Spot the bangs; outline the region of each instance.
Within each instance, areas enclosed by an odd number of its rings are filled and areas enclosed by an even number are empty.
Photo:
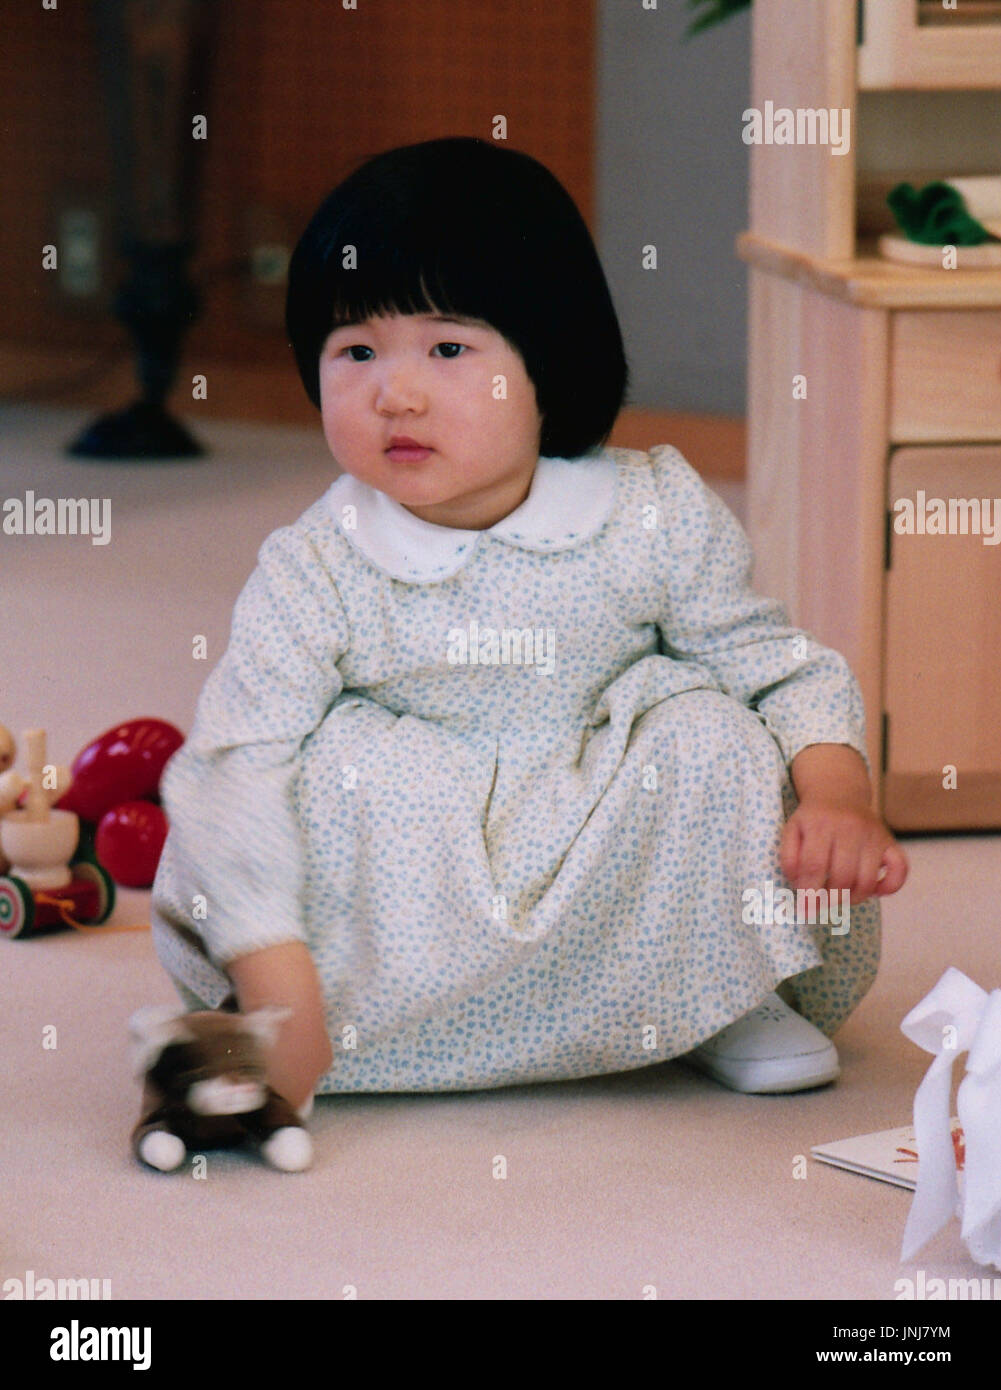
[[[381,261],[375,256],[366,260],[367,274],[346,271],[332,279],[330,290],[330,320],[327,334],[340,327],[358,325],[376,316],[442,313],[462,314],[470,312],[455,303],[436,268],[428,269],[421,259],[414,257],[407,264],[399,256]]]
[[[372,315],[446,313],[484,320],[507,337],[514,324],[512,312],[516,269],[512,264],[510,233],[491,211],[459,197],[454,185],[436,186],[437,181],[427,188],[397,187],[388,198],[386,187],[362,188],[356,200],[345,204],[341,214],[316,246],[321,287],[317,312],[326,314],[325,324],[319,317],[313,327],[325,337],[336,328],[361,323]]]

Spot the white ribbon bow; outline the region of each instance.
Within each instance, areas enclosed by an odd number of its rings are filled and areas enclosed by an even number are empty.
[[[935,1057],[914,1098],[914,1129],[919,1162],[917,1186],[905,1229],[901,1260],[908,1260],[955,1214],[962,1219],[961,1235],[975,1262],[1001,1269],[1001,988],[987,993],[956,968],[949,967],[932,991],[907,1014],[900,1027],[905,1035]],[[958,1091],[957,1110],[965,1141],[965,1173],[960,1196],[950,1118],[952,1067],[957,1055],[968,1051],[966,1074]]]

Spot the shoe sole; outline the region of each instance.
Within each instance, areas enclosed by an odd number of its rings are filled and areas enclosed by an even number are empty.
[[[749,1094],[785,1094],[815,1088],[832,1083],[841,1077],[840,1064],[818,1064],[812,1071],[800,1071],[795,1074],[788,1070],[784,1073],[773,1064],[734,1061],[726,1062],[713,1061],[693,1053],[679,1059],[733,1090]],[[756,1080],[765,1065],[769,1070],[761,1080]]]

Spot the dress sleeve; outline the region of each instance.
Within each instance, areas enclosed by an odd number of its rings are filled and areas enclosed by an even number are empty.
[[[300,906],[303,877],[303,845],[291,794],[301,749],[344,687],[337,663],[348,648],[348,623],[334,582],[305,536],[288,526],[271,534],[259,550],[258,564],[236,602],[228,648],[202,689],[191,734],[168,764],[161,790],[170,828],[164,855],[170,862],[170,884],[153,883],[153,907],[168,912],[183,904],[188,926],[200,936],[211,959],[220,967],[245,953],[304,938]]]
[[[758,713],[780,747],[788,767],[802,748],[815,743],[847,744],[857,750],[870,770],[865,743],[865,713],[860,687],[844,656],[790,625],[782,603],[755,594],[750,587],[752,552],[748,538],[731,511],[672,446],[656,446],[650,452],[661,508],[662,530],[667,542],[667,583],[659,628],[667,656],[697,661],[711,672],[723,690]]]

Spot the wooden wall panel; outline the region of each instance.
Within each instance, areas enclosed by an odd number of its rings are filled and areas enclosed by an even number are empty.
[[[219,0],[218,40],[206,105],[209,128],[199,201],[199,248],[191,267],[206,297],[203,315],[188,337],[187,359],[289,372],[290,391],[302,393],[280,323],[248,313],[246,281],[230,266],[247,251],[246,218],[255,207],[288,226],[294,242],[320,198],[362,159],[385,148],[444,135],[471,134],[491,139],[493,116],[507,116],[509,145],[537,156],[564,182],[593,228],[594,0],[404,0],[359,0],[357,9],[345,9],[339,0]],[[111,163],[90,6],[63,2],[53,12],[36,5],[11,6],[5,15],[0,96],[0,174],[7,214],[0,222],[0,267],[5,313],[0,335],[0,390],[24,396],[27,382],[11,365],[23,348],[26,360],[60,362],[64,370],[84,366],[126,336],[114,320],[69,308],[53,294],[52,273],[41,268],[41,247],[56,238],[51,211],[60,190],[70,186],[111,196]],[[275,416],[288,419],[290,399],[284,399]],[[69,402],[78,398],[67,391],[48,398]]]

